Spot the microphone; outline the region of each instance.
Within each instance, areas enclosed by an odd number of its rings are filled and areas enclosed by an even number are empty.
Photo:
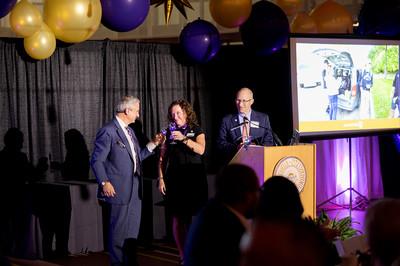
[[[275,132],[271,130],[271,131],[273,138],[274,143],[275,141],[276,146],[283,146],[283,144],[279,137],[278,136]]]
[[[248,122],[243,121],[245,122],[240,123],[236,126],[230,129],[230,131],[232,131],[236,129],[241,127],[243,125],[247,123]]]
[[[293,132],[293,134],[291,138],[288,143],[288,145],[297,145],[299,142],[299,133],[297,129],[294,129]]]
[[[254,123],[245,116],[243,118],[244,122],[241,124],[245,123],[249,123],[251,126],[251,124],[256,125],[261,128],[262,128],[271,132],[275,146],[283,146],[283,144],[282,142],[276,133],[270,128],[264,127],[258,124],[256,124]]]

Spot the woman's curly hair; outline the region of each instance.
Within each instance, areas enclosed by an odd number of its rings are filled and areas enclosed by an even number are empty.
[[[171,103],[168,109],[168,120],[171,122],[175,121],[171,115],[171,111],[174,106],[179,105],[186,114],[187,116],[187,123],[189,127],[198,126],[198,122],[196,114],[193,109],[190,103],[187,101],[183,99],[178,99],[180,100],[176,100]]]

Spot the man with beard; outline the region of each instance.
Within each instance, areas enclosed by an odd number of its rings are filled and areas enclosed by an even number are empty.
[[[239,244],[243,234],[249,230],[250,225],[248,220],[254,213],[258,199],[259,189],[259,180],[254,170],[247,166],[238,164],[229,164],[216,176],[216,194],[201,211],[190,229],[186,243],[185,252],[185,260],[184,265],[190,266],[203,265],[213,266],[226,265],[228,266],[239,265],[240,255]]]

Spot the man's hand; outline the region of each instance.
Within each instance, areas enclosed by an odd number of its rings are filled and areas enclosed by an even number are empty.
[[[166,138],[162,133],[158,133],[153,137],[152,142],[157,146],[165,142]]]
[[[103,194],[108,197],[113,197],[117,194],[116,193],[113,186],[110,182],[105,182],[105,184],[103,186]]]

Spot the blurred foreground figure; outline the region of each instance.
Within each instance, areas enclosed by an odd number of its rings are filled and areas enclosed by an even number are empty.
[[[243,234],[250,229],[250,225],[247,219],[253,216],[258,199],[259,187],[259,183],[258,178],[254,170],[245,165],[235,164],[229,164],[216,176],[216,197],[211,199],[195,220],[190,229],[185,249],[185,260],[184,265],[189,266],[234,266],[239,265],[240,253],[239,244]]]
[[[368,245],[369,245],[372,258],[372,265],[377,266],[396,266],[400,265],[400,200],[396,199],[383,199],[374,203],[368,208],[366,216],[365,230],[367,237]]]

